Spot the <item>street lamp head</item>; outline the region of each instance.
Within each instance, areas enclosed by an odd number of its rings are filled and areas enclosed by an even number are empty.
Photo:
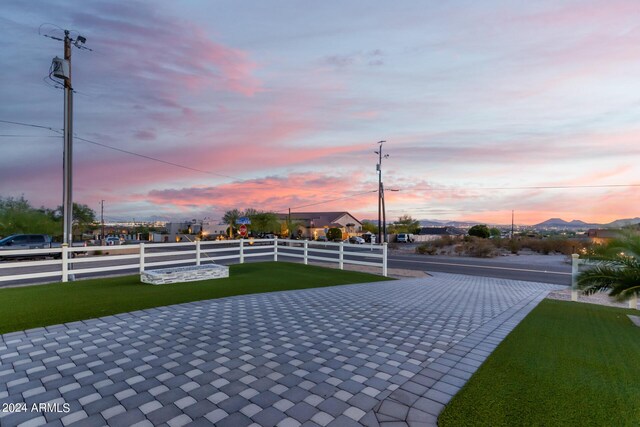
[[[386,140],[382,140],[377,143],[381,144],[383,143],[386,142]]]

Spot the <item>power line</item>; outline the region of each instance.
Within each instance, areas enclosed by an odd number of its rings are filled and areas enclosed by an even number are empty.
[[[150,156],[114,147],[106,144],[80,137],[75,136],[76,139],[104,148],[139,157],[180,168],[188,170],[227,178],[242,181],[242,178],[217,173],[196,168],[160,159]],[[27,123],[3,120],[0,120],[0,122],[5,123],[29,127],[45,129],[58,133],[62,133],[61,131],[50,127]]]
[[[37,128],[45,129],[58,133],[62,134],[62,130],[53,128],[51,127],[32,124],[20,122],[4,120],[0,120],[1,123],[5,123],[23,126]]]
[[[217,173],[196,168],[191,167],[168,161],[156,158],[146,155],[129,151],[111,146],[101,143],[76,136],[75,138],[82,141],[98,146],[116,151],[146,159],[158,162],[180,168],[192,171],[228,178],[235,180],[243,180],[237,177]]]
[[[196,172],[223,177],[240,181],[245,179],[228,175],[222,174],[191,167],[142,154],[133,152],[115,147],[99,142],[76,136],[76,139],[108,149],[158,162],[180,168]],[[640,184],[608,184],[604,185],[574,185],[552,186],[531,186],[509,187],[462,187],[463,189],[472,190],[515,190],[538,189],[560,189],[583,188],[610,188],[633,187],[640,187]],[[0,123],[4,123],[35,128],[45,129],[57,133],[62,134],[61,130],[52,127],[14,121],[4,120],[0,120]],[[419,188],[410,190],[415,191],[429,191],[431,192],[452,191],[457,188],[450,188],[440,189],[432,188],[424,189]],[[347,197],[328,201],[315,203],[291,208],[294,209],[326,203],[332,201],[346,199]],[[368,191],[363,193],[357,193],[357,195],[369,193]]]
[[[367,191],[363,192],[355,193],[349,196],[331,199],[319,202],[303,205],[292,207],[289,209],[297,209],[324,204],[336,201],[348,199],[352,198],[356,196],[378,192],[377,188],[376,190]]]
[[[640,184],[605,184],[601,185],[574,185],[552,186],[532,186],[510,187],[461,187],[440,189],[432,188],[425,189],[419,188],[411,188],[412,191],[437,192],[458,190],[461,188],[467,190],[512,190],[535,189],[560,189],[583,188],[605,188],[628,187],[640,187]]]
[[[0,134],[0,137],[24,138],[60,138],[63,136],[43,135],[27,135],[7,134]]]

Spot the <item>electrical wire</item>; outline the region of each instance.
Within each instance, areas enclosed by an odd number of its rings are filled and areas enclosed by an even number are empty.
[[[229,175],[221,174],[196,168],[138,153],[122,149],[95,141],[80,137],[74,135],[74,138],[97,146],[157,162],[191,171],[232,179],[238,181],[242,181],[245,179]],[[560,189],[583,188],[612,188],[635,187],[640,187],[640,184],[606,184],[604,185],[575,185],[553,186],[532,186],[510,187],[465,187],[466,190],[516,190],[539,189]],[[56,129],[50,127],[21,122],[4,120],[0,120],[0,123],[4,123],[49,130],[57,133],[62,134],[62,130]],[[354,196],[379,191],[377,190],[360,193],[350,196],[294,207],[291,208],[294,209],[313,206],[339,200],[347,199]],[[432,188],[426,189],[415,188],[411,191],[423,191],[427,192],[446,191],[452,191],[452,189],[436,189]]]
[[[515,190],[538,189],[561,189],[584,188],[606,188],[629,187],[640,187],[640,184],[604,184],[602,185],[570,185],[548,186],[531,186],[509,187],[462,187],[466,190]],[[453,188],[446,188],[440,189],[430,188],[426,189],[416,188],[412,188],[411,191],[438,192],[445,191],[449,192],[453,190]]]
[[[191,167],[168,161],[141,154],[118,148],[94,141],[85,138],[74,136],[74,139],[80,140],[94,145],[109,149],[127,154],[146,159],[151,160],[176,167],[192,171],[197,172],[228,178],[235,180],[243,180],[240,178],[232,176],[213,172]]]
[[[60,138],[63,136],[43,135],[27,135],[7,134],[0,134],[0,137],[24,138]]]
[[[355,193],[349,196],[331,199],[304,205],[290,207],[290,209],[298,209],[313,206],[324,204],[332,202],[341,200],[350,199],[357,196],[378,192],[377,188],[376,190],[372,190],[363,192]]]
[[[4,123],[17,125],[36,128],[46,129],[57,133],[62,134],[62,130],[60,129],[56,129],[51,127],[20,122],[5,120],[0,120],[0,123]]]
[[[227,178],[235,180],[242,180],[241,178],[213,172],[191,167],[168,161],[122,149],[105,144],[99,142],[76,136],[74,136],[74,139],[80,140],[91,144],[112,150],[161,163],[188,170]],[[20,122],[4,120],[0,120],[0,123],[5,123],[37,128],[45,129],[62,134],[62,131],[50,127]]]

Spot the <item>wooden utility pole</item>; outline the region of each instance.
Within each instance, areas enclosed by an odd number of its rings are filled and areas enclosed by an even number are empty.
[[[514,235],[514,210],[512,210],[512,215],[511,232],[511,239],[513,239]]]
[[[101,245],[104,246],[105,244],[105,233],[104,214],[104,200],[101,200]]]
[[[64,46],[64,59],[56,58],[53,59],[52,66],[49,77],[53,76],[62,80],[64,89],[64,115],[63,120],[64,124],[63,173],[63,201],[62,205],[63,215],[63,244],[71,245],[73,238],[72,232],[73,206],[72,188],[73,160],[72,152],[73,144],[73,95],[71,57],[72,45],[79,49],[92,50],[85,47],[86,38],[78,34],[75,39],[70,37],[70,30],[64,30],[64,38],[57,37],[44,34],[44,36],[55,40],[62,41]]]
[[[383,218],[384,202],[383,198],[382,173],[382,161],[383,157],[388,159],[388,155],[383,156],[382,151],[384,140],[378,142],[380,148],[375,153],[379,155],[379,161],[376,168],[378,173],[378,184],[379,182],[378,191],[378,243],[382,244],[384,242],[385,236],[383,229],[387,227],[383,223]]]
[[[73,90],[71,80],[71,44],[72,40],[69,36],[69,31],[65,29],[64,46],[64,59],[68,65],[68,74],[64,81],[64,140],[63,163],[63,243],[71,245],[73,239],[72,234],[73,207],[72,188],[72,141],[73,135],[72,131],[73,121]]]

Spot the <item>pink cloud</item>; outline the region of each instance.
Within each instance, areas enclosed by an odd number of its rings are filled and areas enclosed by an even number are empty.
[[[272,176],[264,178],[205,187],[201,186],[175,189],[153,190],[143,195],[137,195],[135,199],[159,205],[170,205],[202,208],[207,206],[219,212],[235,208],[253,207],[258,209],[282,212],[288,209],[317,210],[307,205],[319,204],[317,209],[324,210],[336,209],[340,210],[357,208],[362,206],[359,193],[375,190],[371,185],[362,182],[362,178],[359,174],[334,176],[329,177],[318,173],[296,173],[283,176]],[[323,203],[334,199],[341,199],[334,202]]]

